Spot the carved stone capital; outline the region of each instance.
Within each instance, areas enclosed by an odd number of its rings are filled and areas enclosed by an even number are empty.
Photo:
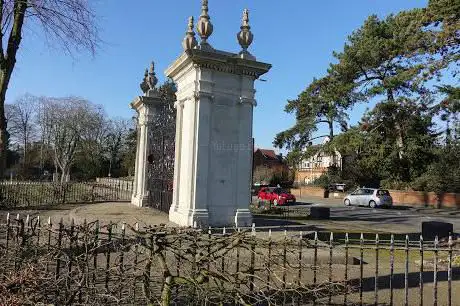
[[[184,105],[185,101],[189,100],[187,99],[184,99],[176,101],[174,103],[174,108],[178,109],[180,106],[180,108],[184,108]]]
[[[257,101],[253,98],[242,96],[240,96],[239,100],[239,104],[246,104],[244,103],[250,104],[255,107],[256,105],[257,107]]]
[[[212,93],[201,91],[194,91],[194,96],[195,100],[198,100],[204,98],[208,98],[212,101],[214,101],[215,97]]]
[[[138,96],[130,103],[130,107],[136,111],[138,115],[137,121],[138,125],[145,125],[152,121],[155,113],[159,105],[163,103],[160,97],[156,97]]]

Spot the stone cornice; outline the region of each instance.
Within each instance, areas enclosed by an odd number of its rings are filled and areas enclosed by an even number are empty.
[[[160,97],[153,97],[141,96],[137,96],[129,105],[130,107],[135,110],[138,111],[138,110],[146,105],[153,105],[157,103],[162,103],[162,101]]]
[[[270,70],[271,65],[266,63],[256,61],[248,59],[242,59],[236,54],[220,51],[208,51],[196,49],[185,51],[164,73],[169,77],[175,79],[179,73],[183,68],[191,63],[196,67],[214,70],[217,71],[249,76],[256,79]]]

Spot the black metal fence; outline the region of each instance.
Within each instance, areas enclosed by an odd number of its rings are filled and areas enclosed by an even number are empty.
[[[9,216],[0,226],[0,291],[4,288],[0,295],[0,304],[7,304],[9,298],[27,299],[32,303],[43,302],[56,304],[127,305],[155,304],[166,305],[238,305],[310,305],[456,305],[460,289],[460,249],[456,239],[425,241],[421,238],[414,240],[407,236],[379,235],[371,237],[357,234],[309,233],[268,230],[264,232],[253,229],[208,229],[202,230],[156,227],[141,228],[137,225],[85,223],[79,225],[45,222],[38,217],[22,219]],[[33,282],[27,279],[27,271],[33,271]],[[19,274],[15,283],[14,274]]]
[[[0,184],[0,208],[12,208],[44,206],[48,205],[72,203],[86,203],[110,201],[130,201],[132,192],[132,181],[120,181],[115,184],[100,183],[92,182],[69,182],[62,184],[51,182],[21,181],[2,181]]]

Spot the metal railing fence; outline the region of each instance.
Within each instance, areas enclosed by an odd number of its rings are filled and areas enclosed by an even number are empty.
[[[359,234],[310,232],[262,231],[255,228],[225,229],[204,229],[172,228],[153,226],[142,228],[137,224],[101,224],[97,222],[79,224],[47,221],[38,217],[9,216],[0,225],[0,281],[11,280],[14,273],[22,273],[26,269],[33,269],[36,286],[41,292],[33,302],[46,302],[58,304],[84,304],[90,302],[95,305],[124,304],[197,305],[204,301],[209,304],[288,305],[456,305],[455,293],[460,291],[460,249],[454,236],[443,240],[424,241],[422,237],[416,240],[392,235],[377,235],[370,239],[368,235]],[[22,286],[28,283],[21,274]]]

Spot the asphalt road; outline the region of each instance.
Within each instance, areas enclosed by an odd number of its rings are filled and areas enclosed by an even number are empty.
[[[285,221],[285,225],[279,220],[280,225],[307,227],[306,229],[322,231],[376,232],[381,232],[403,234],[407,234],[420,233],[422,221],[438,221],[452,223],[454,227],[454,232],[460,233],[460,210],[448,209],[418,208],[408,207],[378,208],[374,209],[366,207],[359,207],[355,206],[347,207],[342,204],[342,199],[325,199],[316,197],[298,198],[298,204],[290,206],[293,208],[308,208],[314,206],[322,206],[331,208],[331,215],[329,220],[301,220],[301,218],[294,218]],[[272,220],[268,220],[266,226],[274,226],[278,225]],[[261,220],[255,220],[262,226],[266,224]]]

